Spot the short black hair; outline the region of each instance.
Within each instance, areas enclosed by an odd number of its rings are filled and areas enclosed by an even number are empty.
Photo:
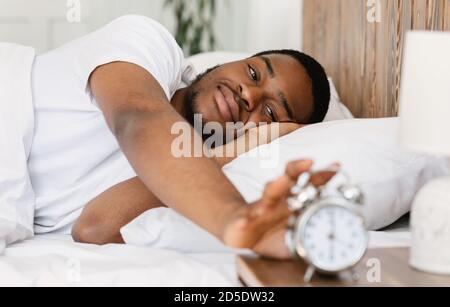
[[[313,124],[323,122],[327,114],[329,108],[331,95],[330,92],[330,86],[326,72],[322,65],[310,56],[296,50],[284,49],[282,50],[275,50],[265,51],[254,55],[253,57],[257,57],[274,54],[278,54],[290,56],[295,59],[304,67],[312,82],[312,88],[314,103],[314,110],[307,124]]]

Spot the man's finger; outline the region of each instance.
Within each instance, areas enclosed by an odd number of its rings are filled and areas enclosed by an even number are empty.
[[[310,181],[315,187],[320,187],[325,185],[339,172],[340,168],[340,164],[338,163],[334,163],[326,170],[322,171],[312,174]]]
[[[263,205],[267,207],[275,206],[280,202],[286,199],[290,194],[292,188],[297,182],[298,178],[301,174],[310,170],[313,164],[312,160],[302,160],[289,163],[286,168],[285,174],[281,177],[274,181],[268,184],[265,188],[263,196]]]
[[[302,173],[310,171],[310,170],[313,165],[313,161],[311,160],[299,160],[301,161],[296,161],[288,163],[286,167],[285,175],[289,177],[289,179],[295,182],[297,182],[298,178]]]
[[[263,205],[268,206],[277,204],[282,198],[287,196],[294,185],[294,183],[287,176],[283,176],[278,179],[266,185],[263,195]]]

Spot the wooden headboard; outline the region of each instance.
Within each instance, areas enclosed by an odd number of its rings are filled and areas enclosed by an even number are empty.
[[[396,116],[398,112],[398,102],[402,60],[404,35],[406,31],[412,29],[441,30],[450,31],[450,0],[304,0],[303,18],[304,22],[304,51],[314,57],[323,64],[328,73],[333,79],[343,101],[357,117],[375,118]]]

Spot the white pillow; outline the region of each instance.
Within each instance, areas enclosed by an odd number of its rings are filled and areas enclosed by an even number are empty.
[[[354,117],[348,108],[341,102],[340,97],[334,84],[334,83],[331,78],[329,78],[330,88],[330,102],[329,109],[326,116],[324,120],[324,122],[331,121],[349,119],[353,119]]]
[[[247,58],[252,55],[247,53],[225,52],[209,52],[190,57],[186,60],[194,67],[197,72],[203,72],[212,67],[222,64],[241,60]],[[329,78],[330,85],[331,95],[329,110],[326,116],[324,121],[332,121],[337,120],[350,119],[354,117],[349,110],[341,101],[339,95],[333,82],[331,78]]]
[[[410,211],[412,201],[420,188],[431,179],[445,175],[449,173],[449,165],[446,158],[435,157],[406,151],[399,146],[399,118],[389,118],[387,119],[356,119],[330,122],[309,126],[294,132],[269,145],[264,146],[237,159],[225,167],[224,171],[234,184],[249,202],[256,200],[261,197],[261,192],[265,184],[279,176],[283,173],[285,165],[290,161],[307,157],[315,160],[315,167],[319,169],[324,168],[334,162],[340,162],[343,168],[350,176],[352,181],[360,185],[366,195],[366,203],[364,207],[364,212],[369,228],[373,231],[388,226]],[[273,161],[258,158],[255,154],[257,150],[264,151]],[[332,184],[337,185],[341,183],[343,178],[337,177]]]
[[[313,125],[299,130],[271,144],[260,147],[237,159],[224,168],[225,173],[249,203],[260,198],[264,187],[268,182],[283,174],[286,165],[289,161],[305,158],[312,158],[316,161],[315,168],[321,169],[336,161],[341,162],[343,168],[351,177],[353,182],[358,183],[364,192],[366,201],[363,211],[370,229],[375,230],[390,225],[410,210],[412,201],[418,191],[427,181],[450,173],[448,159],[407,152],[398,146],[399,120],[393,117],[392,119],[374,119],[337,121]],[[158,209],[149,211],[122,229],[124,240],[130,244],[143,245],[186,252],[222,252],[227,250],[219,241],[189,221],[169,209]],[[268,164],[256,155],[261,152],[269,153],[274,162],[269,169]],[[343,181],[343,177],[339,176],[331,183],[336,186]]]
[[[207,52],[203,53],[189,57],[187,61],[194,66],[195,70],[200,73],[205,71],[210,68],[220,65],[249,58],[252,55],[248,53],[230,52]]]

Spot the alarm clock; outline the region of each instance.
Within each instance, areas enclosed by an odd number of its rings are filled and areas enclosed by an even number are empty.
[[[358,186],[351,184],[347,175],[347,183],[340,186],[332,193],[324,193],[328,187],[314,187],[310,182],[312,173],[306,173],[299,177],[298,183],[292,192],[293,196],[288,199],[288,204],[292,214],[289,220],[285,241],[293,257],[306,262],[309,266],[305,276],[305,282],[309,283],[316,272],[336,275],[341,272],[350,270],[360,262],[367,250],[369,238],[364,218],[361,212],[361,207],[364,202],[364,197]]]

